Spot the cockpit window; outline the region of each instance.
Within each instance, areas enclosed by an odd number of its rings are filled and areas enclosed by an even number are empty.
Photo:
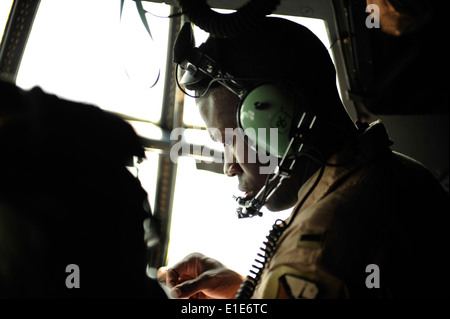
[[[146,3],[146,9],[156,15],[147,15],[149,26],[152,31],[151,37],[146,31],[141,21],[133,1],[125,1],[122,16],[120,16],[119,3],[106,0],[98,1],[83,0],[75,1],[42,0],[23,56],[16,83],[21,87],[27,89],[37,85],[46,91],[67,99],[95,104],[102,108],[157,123],[160,119],[166,63],[169,19],[161,17],[169,15],[170,7],[164,4]]]
[[[4,0],[0,2],[0,29],[2,33],[3,33],[6,26],[6,23],[12,6],[13,0]]]

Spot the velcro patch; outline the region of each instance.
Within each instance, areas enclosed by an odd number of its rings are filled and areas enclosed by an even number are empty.
[[[324,241],[325,236],[325,232],[306,230],[304,230],[300,232],[300,235],[299,240],[297,246],[297,247],[308,248],[321,248]]]

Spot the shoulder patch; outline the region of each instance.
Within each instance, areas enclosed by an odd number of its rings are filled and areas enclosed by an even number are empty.
[[[319,293],[319,287],[314,279],[309,278],[307,274],[293,268],[286,266],[281,266],[268,274],[265,281],[261,283],[260,289],[262,293],[259,297],[263,299],[313,299],[317,297]]]
[[[319,291],[317,285],[313,282],[300,277],[294,276],[288,274],[280,277],[280,283],[284,286],[284,290],[289,294],[291,298],[298,299],[315,299]]]
[[[255,298],[266,299],[326,299],[347,298],[348,294],[345,285],[338,279],[326,273],[319,274],[314,272],[304,271],[300,269],[285,265],[282,265],[270,271],[261,279],[263,279],[257,287],[255,292],[257,297]]]

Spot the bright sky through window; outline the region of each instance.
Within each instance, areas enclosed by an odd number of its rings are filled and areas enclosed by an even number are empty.
[[[147,15],[152,34],[153,40],[149,36],[142,24],[133,1],[126,1],[121,20],[120,18],[119,1],[101,0],[79,0],[75,1],[41,0],[39,8],[17,78],[17,84],[24,88],[39,86],[46,91],[68,99],[96,104],[102,108],[157,122],[160,117],[167,47],[169,19]],[[147,2],[146,8],[155,15],[169,16],[169,6]],[[154,84],[159,75],[158,83]]]
[[[5,27],[9,14],[12,4],[13,0],[3,0],[1,1],[0,2],[0,29],[2,32],[2,34]]]

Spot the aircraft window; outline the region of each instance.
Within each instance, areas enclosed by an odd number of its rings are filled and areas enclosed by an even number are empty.
[[[156,183],[158,170],[157,170],[160,151],[157,147],[153,148],[146,148],[145,154],[146,156],[145,160],[140,163],[135,163],[134,167],[128,169],[137,177],[148,194],[148,199],[151,207],[154,209],[155,205]],[[147,138],[157,141],[162,140],[163,136],[162,130],[156,125],[150,123],[146,123],[142,121],[128,121],[139,135],[140,137]]]
[[[113,4],[108,0],[95,1],[83,0],[71,2],[55,0],[41,0],[40,4],[18,73],[16,84],[26,90],[38,85],[45,91],[67,99],[94,104],[104,109],[156,123],[160,120],[164,82],[169,19],[150,16],[148,20],[153,40],[150,37],[143,26],[133,1],[125,1],[121,18],[118,2]],[[155,188],[158,163],[158,154],[151,150],[146,152],[147,158],[135,171],[149,195],[150,204],[154,207]],[[139,135],[157,140],[162,138],[161,130],[155,125],[137,121],[130,122]],[[169,15],[170,7],[163,4],[145,3],[146,10],[163,17]]]
[[[2,0],[0,3],[0,30],[2,31],[2,35],[4,30],[5,29],[7,20],[12,6],[13,0]]]
[[[136,177],[138,177],[141,183],[143,188],[145,189],[148,194],[148,198],[151,208],[155,207],[156,182],[157,178],[157,171],[159,156],[158,152],[154,151],[155,150],[145,151],[146,159],[141,163],[136,165]]]
[[[103,108],[131,116],[156,122],[160,120],[164,80],[164,74],[166,59],[169,19],[149,16],[147,20],[152,31],[153,41],[143,26],[133,1],[125,1],[121,20],[120,17],[119,2],[82,0],[76,1],[42,0],[23,56],[16,83],[21,87],[27,89],[38,85],[47,92],[72,100],[91,103]],[[170,5],[145,3],[147,10],[159,16],[169,16]]]

